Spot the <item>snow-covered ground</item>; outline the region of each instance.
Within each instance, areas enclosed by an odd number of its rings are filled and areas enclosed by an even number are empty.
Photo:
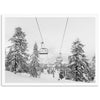
[[[73,83],[73,81],[62,79],[64,80],[58,80],[58,79],[57,75],[54,79],[53,76],[54,75],[42,73],[40,77],[36,78],[31,77],[29,74],[23,73],[19,73],[15,74],[11,72],[7,71],[5,73],[5,82],[8,83],[64,83],[62,82],[67,83]]]

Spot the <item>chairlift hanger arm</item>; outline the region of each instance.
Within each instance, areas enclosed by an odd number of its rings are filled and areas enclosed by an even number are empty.
[[[37,18],[36,19],[35,17],[38,28],[41,38],[42,42],[41,43],[41,49],[39,50],[39,54],[48,54],[48,49],[43,47],[44,43],[41,31],[39,25]]]
[[[42,34],[40,28],[37,18],[36,19],[35,17],[38,28],[41,38],[42,42],[40,43],[44,43]]]

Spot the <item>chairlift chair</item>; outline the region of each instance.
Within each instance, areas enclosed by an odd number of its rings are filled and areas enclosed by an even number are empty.
[[[63,61],[62,54],[60,52],[59,55],[56,59],[56,63],[57,62],[61,63]]]
[[[39,54],[48,54],[48,49],[46,48],[42,48],[39,50]]]
[[[48,54],[48,49],[44,47],[44,42],[41,42],[41,49],[39,50],[39,54],[42,54],[40,55],[44,54]]]

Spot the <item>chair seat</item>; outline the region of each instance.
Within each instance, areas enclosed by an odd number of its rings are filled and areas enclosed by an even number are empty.
[[[48,49],[46,48],[42,48],[39,50],[39,54],[48,54]]]
[[[62,62],[63,60],[63,58],[61,57],[57,57],[56,60],[58,62]]]

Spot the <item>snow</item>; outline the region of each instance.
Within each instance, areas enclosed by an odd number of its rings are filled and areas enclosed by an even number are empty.
[[[69,80],[64,80],[66,79],[60,80],[58,80],[58,76],[54,78],[53,79],[53,75],[52,74],[42,73],[40,77],[36,78],[35,78],[31,76],[30,75],[30,74],[23,73],[19,73],[15,74],[12,72],[6,71],[5,74],[5,83],[64,83],[62,82],[67,83],[73,83],[73,81]]]

